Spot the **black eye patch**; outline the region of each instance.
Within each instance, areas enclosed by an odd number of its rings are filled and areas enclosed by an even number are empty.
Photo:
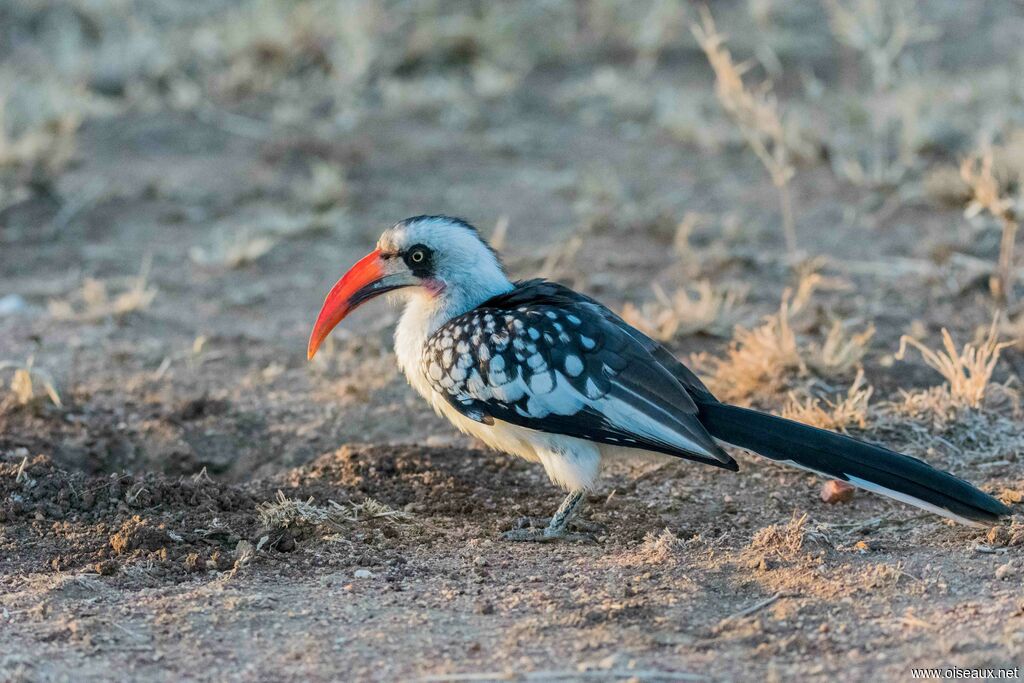
[[[405,250],[402,254],[403,261],[416,277],[425,277],[429,276],[433,273],[434,259],[433,251],[427,246],[420,244],[416,244]]]

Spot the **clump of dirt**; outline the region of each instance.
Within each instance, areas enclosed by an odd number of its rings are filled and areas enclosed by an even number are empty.
[[[633,561],[638,564],[660,566],[676,566],[679,561],[679,555],[683,550],[685,544],[670,530],[665,527],[659,535],[650,532],[646,535],[642,544],[633,555]]]
[[[8,556],[3,565],[16,565],[21,572],[48,568],[64,570],[91,566],[98,574],[111,575],[141,560],[154,564],[151,570],[172,581],[194,569],[197,557],[212,559],[218,568],[225,566],[223,558],[232,554],[239,541],[254,534],[258,528],[253,513],[261,492],[197,477],[170,478],[152,473],[140,477],[123,474],[96,476],[62,470],[46,455],[16,457],[10,452],[0,460],[0,521],[6,524],[7,538],[20,549],[16,556]]]
[[[990,545],[997,547],[1015,547],[1024,546],[1024,523],[1017,519],[1013,519],[1008,525],[994,527],[990,529],[986,538]]]
[[[326,489],[346,492],[349,500],[360,500],[362,496],[370,495],[392,506],[423,514],[456,516],[468,514],[492,513],[508,508],[509,500],[535,499],[540,508],[557,505],[558,494],[542,479],[539,471],[521,460],[492,452],[455,448],[428,448],[409,446],[347,445],[321,456],[305,466],[288,471],[279,478],[284,485],[298,488],[305,487],[323,493]]]
[[[116,554],[123,555],[135,550],[156,551],[164,549],[172,541],[164,523],[154,527],[148,520],[136,515],[123,524],[121,528],[110,537],[110,546]]]
[[[394,561],[400,549],[430,542],[440,534],[437,522],[472,514],[497,528],[511,520],[523,505],[542,510],[557,503],[557,494],[546,500],[536,472],[513,458],[462,449],[437,449],[414,447],[347,446],[275,477],[236,484],[215,481],[204,475],[172,477],[159,473],[94,475],[61,469],[48,455],[28,456],[23,448],[0,455],[0,522],[7,524],[5,539],[20,550],[0,560],[0,565],[23,571],[89,569],[103,575],[119,575],[130,583],[143,575],[131,568],[145,565],[145,577],[173,583],[199,571],[222,571],[235,567],[246,543],[255,550],[245,561],[281,560],[284,554],[306,549],[332,564],[372,565]],[[432,525],[419,524],[419,515],[433,516]]]
[[[138,477],[125,474],[100,477],[59,469],[49,456],[39,455],[29,459],[26,455],[19,461],[6,457],[0,461],[0,493],[5,504],[0,510],[0,521],[14,521],[20,519],[89,521],[100,520],[112,514],[141,510],[193,508],[218,512],[231,512],[254,505],[252,495],[241,488],[217,483],[207,478],[200,477],[171,479],[154,473]]]

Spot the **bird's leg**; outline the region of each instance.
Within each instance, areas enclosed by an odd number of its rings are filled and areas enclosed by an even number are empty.
[[[570,525],[577,526],[574,517],[582,505],[585,495],[583,491],[573,491],[568,494],[548,522],[543,528],[530,528],[534,520],[527,518],[519,521],[518,528],[505,532],[504,539],[518,541],[547,542],[557,540],[595,540],[591,533],[572,533],[568,530]]]

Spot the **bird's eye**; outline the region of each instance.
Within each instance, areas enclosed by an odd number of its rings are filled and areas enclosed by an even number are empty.
[[[424,253],[421,249],[417,249],[411,252],[410,257],[411,261],[415,263],[420,263],[424,261],[425,257]]]

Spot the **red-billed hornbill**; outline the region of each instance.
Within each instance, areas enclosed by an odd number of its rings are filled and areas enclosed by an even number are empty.
[[[911,457],[842,435],[718,401],[692,371],[662,347],[596,301],[559,284],[540,280],[510,282],[495,252],[468,222],[444,216],[415,216],[384,231],[375,250],[352,267],[327,295],[308,344],[309,359],[332,329],[357,306],[388,291],[404,295],[405,308],[395,333],[396,355],[409,382],[438,413],[448,418],[457,428],[493,448],[541,463],[551,480],[569,493],[544,529],[519,528],[505,534],[512,540],[545,540],[568,537],[568,525],[597,476],[602,458],[622,451],[659,452],[735,471],[738,464],[718,445],[720,441],[890,497],[967,524],[988,526],[1011,511],[1003,504],[964,481]]]

